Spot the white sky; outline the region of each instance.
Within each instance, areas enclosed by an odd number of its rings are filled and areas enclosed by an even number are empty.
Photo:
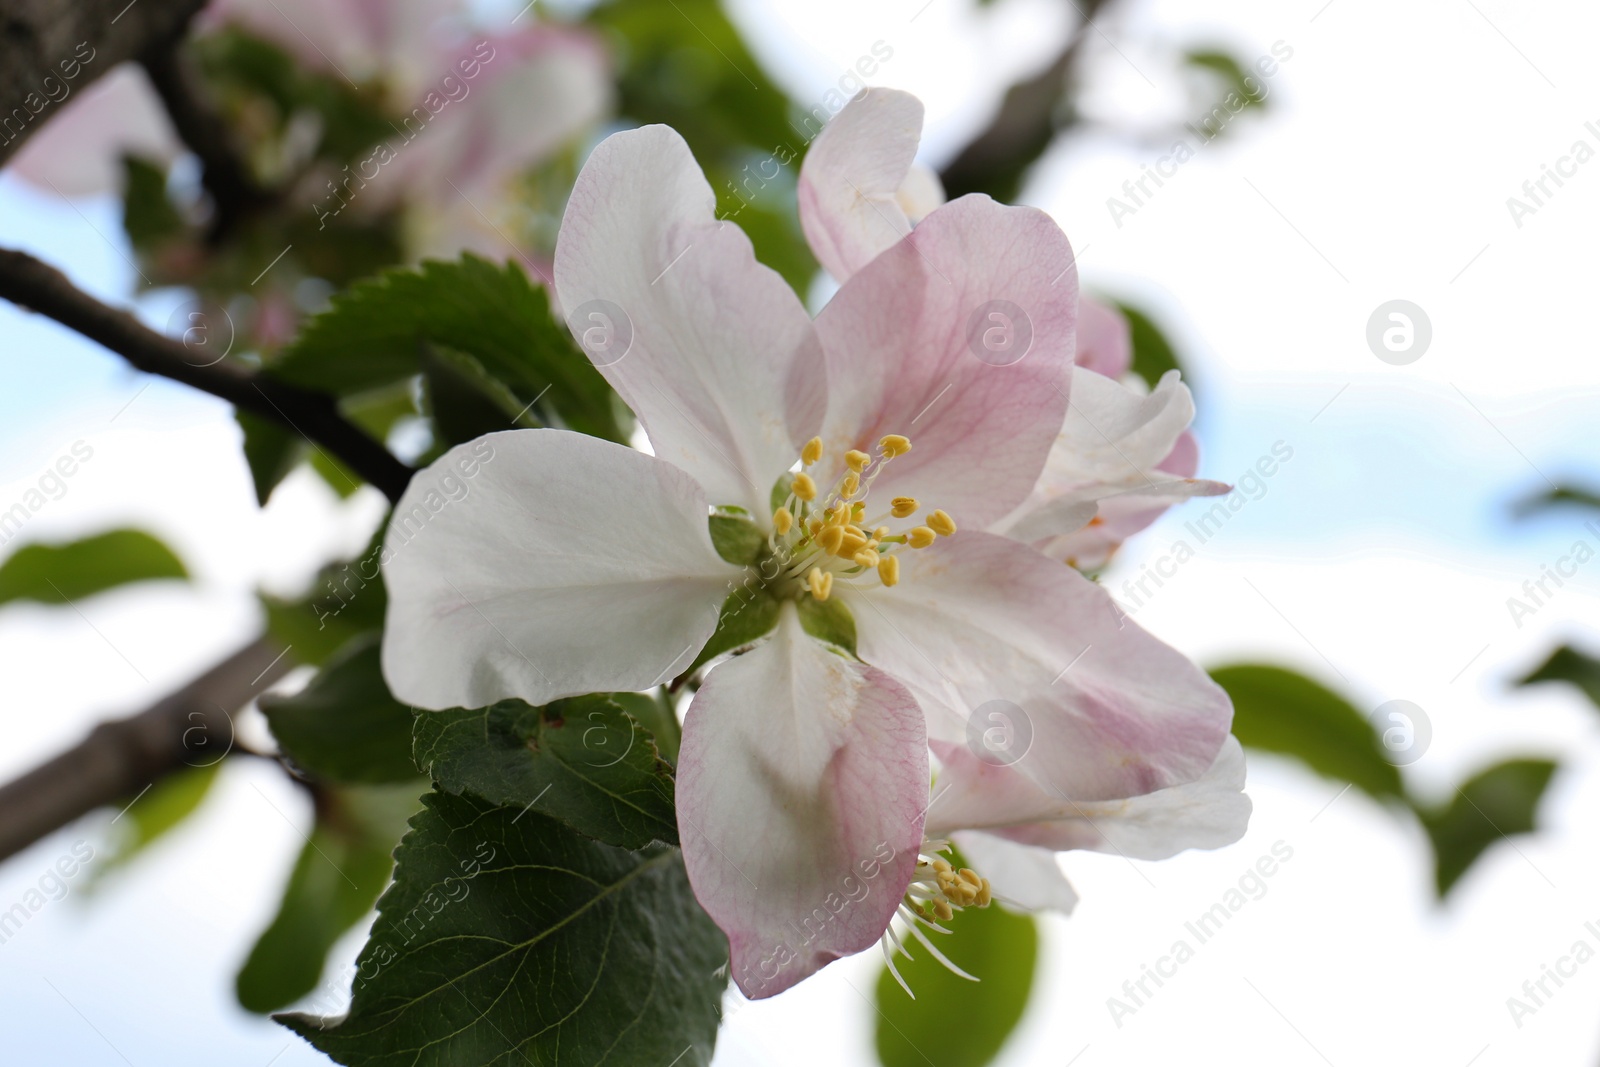
[[[1420,828],[1338,787],[1271,758],[1251,756],[1252,830],[1238,845],[1152,865],[1078,854],[1062,861],[1083,899],[1074,917],[1047,923],[1049,951],[1034,1004],[1004,1064],[1446,1064],[1592,1063],[1600,1049],[1600,962],[1588,965],[1518,1030],[1504,1001],[1565,951],[1600,914],[1600,868],[1588,829],[1600,804],[1600,746],[1593,709],[1562,689],[1510,694],[1505,685],[1562,638],[1596,632],[1599,561],[1518,630],[1504,600],[1584,533],[1577,512],[1514,524],[1505,505],[1556,477],[1600,478],[1591,432],[1600,386],[1591,321],[1600,160],[1584,166],[1519,230],[1504,202],[1582,138],[1600,80],[1587,53],[1600,17],[1580,5],[1530,7],[1497,0],[1133,4],[1094,41],[1092,110],[1126,119],[1183,111],[1169,58],[1184,47],[1221,43],[1250,59],[1282,40],[1295,51],[1270,83],[1272,112],[1243,118],[1117,228],[1104,202],[1165,150],[1092,136],[1061,147],[1038,172],[1025,197],[1052,212],[1079,249],[1085,288],[1142,300],[1170,323],[1194,372],[1206,475],[1230,480],[1281,439],[1296,456],[1138,615],[1140,622],[1208,665],[1243,657],[1282,661],[1330,682],[1368,708],[1394,697],[1418,702],[1433,720],[1434,745],[1407,778],[1435,796],[1490,760],[1518,753],[1564,760],[1542,812],[1546,833],[1492,849],[1443,908],[1434,906]],[[168,537],[202,579],[194,588],[128,589],[70,611],[15,606],[0,612],[0,676],[8,682],[0,775],[10,776],[74,740],[101,716],[136,709],[254,632],[249,591],[258,580],[289,588],[320,558],[360,545],[380,509],[370,496],[340,506],[308,478],[287,486],[259,513],[224,405],[132,374],[92,345],[0,308],[0,502],[13,501],[75,439],[91,442],[96,455],[29,527],[29,537],[67,536],[132,521]],[[310,813],[280,774],[242,762],[228,767],[204,813],[90,899],[80,884],[0,949],[7,1060],[83,1064],[299,1065],[326,1062],[288,1034],[233,1007],[231,976],[272,909]],[[928,158],[938,163],[981,125],[1005,81],[1048,57],[1063,26],[1054,0],[1001,0],[984,12],[958,0],[738,2],[740,18],[760,33],[766,58],[798,100],[816,99],[878,39],[896,50],[875,81],[915,91],[929,104]],[[841,962],[782,998],[744,1008],[725,1030],[717,1065],[870,1064],[871,958]],[[107,299],[124,299],[131,271],[106,236],[119,230],[112,205],[43,199],[0,177],[0,243],[35,249]],[[1256,900],[1118,1030],[1104,1004],[1280,839],[1295,851]],[[1394,297],[1417,302],[1433,321],[1432,349],[1407,367],[1384,365],[1365,346],[1367,316]],[[95,816],[0,868],[0,908],[10,906],[75,839],[103,842],[108,817]],[[1124,550],[1111,589],[1185,536],[1181,510]]]

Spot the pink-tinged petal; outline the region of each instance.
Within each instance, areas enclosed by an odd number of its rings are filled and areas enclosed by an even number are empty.
[[[1076,364],[1113,380],[1121,379],[1130,369],[1132,361],[1132,349],[1130,327],[1126,318],[1119,310],[1085,295],[1081,300],[1079,311]]]
[[[1133,859],[1155,860],[1168,858],[1187,849],[1216,849],[1242,838],[1253,806],[1245,792],[1245,763],[1242,747],[1230,736],[1207,771],[1199,779],[1128,799],[1098,802],[1069,800],[1042,789],[1016,766],[993,765],[980,760],[960,745],[938,745],[944,765],[928,819],[929,834],[954,834],[964,843],[969,835],[956,830],[982,830],[1017,843],[1053,850],[1082,849],[1117,853]]]
[[[60,114],[42,113],[39,121],[48,120],[22,148],[7,168],[41,189],[56,191],[65,196],[88,196],[121,189],[123,178],[123,155],[135,155],[165,166],[180,156],[181,146],[154,88],[138,65],[127,63],[116,68],[99,81],[49,107]]]
[[[980,730],[996,706],[1015,719],[1007,758],[1040,786],[1078,801],[1123,798],[1194,780],[1211,765],[1228,734],[1233,709],[1226,693],[1186,657],[1148,634],[1124,615],[1101,587],[1017,541],[981,532],[961,531],[923,551],[902,553],[899,584],[889,589],[836,590],[854,609],[860,657],[905,682],[930,715],[930,736],[965,743],[974,714]]]
[[[930,187],[926,172],[916,175],[902,200],[902,187],[908,185],[923,123],[924,107],[914,95],[894,89],[868,88],[851,100],[823,129],[807,151],[798,180],[799,215],[808,243],[822,266],[841,283],[911,231],[913,218],[926,214],[944,200],[936,177]]]
[[[685,669],[715,629],[719,608],[740,571],[719,558],[710,542],[706,497],[687,474],[658,459],[609,442],[564,430],[502,431],[456,447],[414,477],[391,520],[381,559],[389,599],[382,654],[385,677],[398,700],[423,708],[478,707],[515,696],[535,705],[585,692],[648,689]]]
[[[757,999],[779,993],[832,961],[878,943],[914,875],[928,793],[928,750],[921,712],[905,688],[878,670],[845,659],[802,632],[796,612],[786,606],[772,639],[714,669],[693,700],[686,718],[677,776],[679,826],[689,878],[700,903],[729,937],[732,977],[746,995]]]
[[[735,224],[715,219],[715,197],[681,136],[666,126],[652,126],[613,135],[594,150],[580,175],[563,219],[555,256],[555,283],[560,302],[580,344],[641,420],[657,455],[696,476],[714,504],[735,504],[764,515],[773,483],[799,456],[795,442],[811,435],[820,420],[824,370],[811,322],[795,294],[777,273],[755,261],[750,241]]]
[[[990,881],[994,894],[1000,903],[1029,912],[1054,911],[1064,915],[1072,913],[1079,897],[1062,872],[1054,852],[976,831],[960,831],[950,834],[951,838],[974,869]]]
[[[1043,471],[1027,500],[991,530],[1034,545],[1051,557],[1087,569],[1102,565],[1125,539],[1152,523],[1169,505],[1194,496],[1221,495],[1230,489],[1223,483],[1191,478],[1198,457],[1188,427],[1194,412],[1193,402],[1177,371],[1169,371],[1149,394],[1079,366],[1073,370],[1072,402]]]
[[[850,447],[873,452],[881,435],[902,434],[912,439],[914,450],[892,462],[875,484],[874,494],[904,494],[945,510],[962,526],[983,527],[1007,514],[1025,498],[1037,479],[1067,410],[1078,284],[1070,244],[1054,222],[1036,209],[1002,206],[983,196],[968,195],[938,209],[907,236],[852,277],[821,312],[816,325],[828,360],[829,406],[823,437],[833,463]]]

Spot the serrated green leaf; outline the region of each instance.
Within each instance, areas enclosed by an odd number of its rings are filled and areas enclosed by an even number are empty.
[[[709,517],[710,536],[715,549],[724,560],[737,565],[755,565],[768,547],[766,535],[761,529],[747,518],[731,514],[715,514]]]
[[[662,686],[654,693],[638,693],[626,692],[605,694],[651,733],[663,758],[675,766],[681,739],[681,725],[676,717],[675,704],[667,687]]]
[[[624,848],[641,848],[657,840],[677,844],[673,770],[660,755],[651,734],[603,694],[557,701],[540,709],[512,699],[484,708],[416,712],[413,726],[415,761],[430,773],[438,788],[451,793],[470,793],[497,804],[542,812],[595,839]]]
[[[318,820],[292,870],[275,917],[256,942],[236,979],[236,996],[244,1009],[263,1014],[283,1008],[315,989],[333,943],[367,914],[386,885],[393,866],[393,851],[405,829],[406,818],[417,809],[418,784],[401,788],[338,790],[322,797]]]
[[[344,396],[383,386],[422,371],[419,343],[424,341],[469,355],[502,387],[532,409],[539,421],[626,443],[627,434],[617,420],[611,388],[573,342],[564,324],[553,318],[546,291],[531,284],[519,265],[498,266],[468,253],[455,262],[427,261],[417,270],[395,269],[357,284],[334,298],[329,309],[310,321],[300,336],[270,368],[275,378]]]
[[[278,1017],[286,1026],[346,1067],[501,1067],[511,1064],[629,1067],[642,1064],[706,1067],[712,1058],[727,960],[726,940],[694,900],[678,851],[660,847],[634,853],[589,840],[538,813],[445,794],[429,794],[398,852],[395,882],[382,898],[369,942],[359,957],[351,1007],[345,1018],[326,1020],[298,1014]]]
[[[81,599],[125,584],[150,580],[189,578],[184,565],[167,545],[148,533],[133,529],[116,529],[67,543],[33,543],[17,549],[0,567],[0,605],[17,600],[31,600],[49,604],[61,604]]]
[[[318,778],[331,782],[376,784],[405,781],[420,776],[411,756],[412,708],[393,699],[384,681],[380,663],[381,637],[375,633],[357,637],[330,660],[303,690],[291,696],[266,695],[258,702],[280,747],[293,763]]]
[[[1556,649],[1544,663],[1514,683],[1521,687],[1543,682],[1556,681],[1569,683],[1583,692],[1596,707],[1600,707],[1600,661],[1569,646],[1561,646]]]
[[[720,610],[717,628],[688,670],[693,671],[715,657],[752,643],[773,630],[778,622],[781,603],[763,589],[752,586],[738,588],[726,598]]]
[[[802,628],[811,636],[844,649],[852,655],[856,655],[856,628],[852,614],[847,606],[838,599],[819,601],[812,597],[803,597],[796,603]]]
[[[1384,757],[1380,738],[1360,712],[1335,693],[1302,675],[1277,667],[1262,665],[1236,665],[1212,670],[1212,677],[1227,691],[1234,704],[1233,733],[1245,746],[1295,757],[1317,773],[1351,783],[1379,800],[1403,795],[1399,771]]]
[[[243,449],[259,504],[265,506],[273,490],[289,473],[299,461],[303,444],[302,439],[288,428],[237,408],[234,415],[243,435]]]
[[[1461,785],[1450,803],[1442,809],[1418,812],[1435,850],[1436,888],[1442,900],[1470,867],[1490,847],[1509,835],[1534,832],[1538,805],[1557,765],[1547,760],[1511,760],[1485,770]]]
[[[931,934],[940,950],[957,965],[980,980],[975,983],[949,972],[910,936],[903,939],[915,959],[896,956],[896,967],[915,995],[913,1001],[884,968],[876,985],[876,1050],[883,1067],[983,1067],[995,1059],[1022,1016],[1030,996],[1038,953],[1036,920],[995,907],[966,909],[944,924],[952,933],[947,936]]]
[[[528,407],[511,390],[488,373],[479,361],[469,354],[447,346],[421,342],[421,364],[426,391],[428,411],[443,447],[474,440],[486,434],[535,423],[523,414]]]
[[[1146,313],[1128,303],[1116,302],[1116,306],[1127,319],[1130,329],[1130,341],[1133,355],[1131,369],[1153,386],[1169,370],[1182,368],[1174,350],[1162,331]],[[1185,372],[1183,381],[1193,390],[1194,384]]]

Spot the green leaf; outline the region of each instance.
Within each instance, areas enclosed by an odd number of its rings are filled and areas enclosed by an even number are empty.
[[[709,517],[710,535],[715,549],[724,560],[737,565],[755,565],[767,547],[766,534],[755,524],[747,518],[730,514],[715,514]]]
[[[264,595],[259,598],[267,616],[267,628],[270,634],[292,650],[295,661],[319,666],[359,635],[382,629],[386,608],[386,594],[379,565],[383,532],[380,528],[364,552],[354,560],[324,567],[306,597],[286,600]]]
[[[1129,304],[1116,302],[1116,306],[1128,320],[1133,354],[1132,369],[1153,386],[1169,370],[1182,369],[1174,350],[1162,331],[1146,313]],[[1184,379],[1192,392],[1194,384],[1185,372]]]
[[[470,793],[497,804],[537,811],[557,819],[589,837],[624,848],[641,848],[657,840],[677,844],[673,770],[660,755],[651,734],[603,694],[557,701],[540,709],[512,699],[484,708],[416,712],[413,729],[415,761],[432,775],[438,788],[451,793]]]
[[[293,431],[281,425],[240,409],[235,409],[235,418],[243,434],[243,448],[259,504],[265,506],[273,490],[292,470],[300,458],[302,441]]]
[[[1235,665],[1211,671],[1212,677],[1231,695],[1235,710],[1233,731],[1243,745],[1294,757],[1319,774],[1351,783],[1377,799],[1402,796],[1400,772],[1384,757],[1380,737],[1359,711],[1338,695],[1306,677],[1278,667],[1259,665]]]
[[[21,547],[0,565],[0,604],[21,599],[59,605],[80,599],[129,583],[150,580],[189,578],[185,567],[172,550],[152,535],[135,529],[118,529],[66,543],[34,543]]]
[[[876,989],[876,1050],[883,1067],[983,1067],[993,1061],[1022,1016],[1030,996],[1038,952],[1036,920],[995,907],[967,908],[945,924],[951,935],[928,934],[948,958],[981,981],[974,983],[949,972],[910,936],[904,939],[913,961],[897,955],[896,968],[916,996],[913,1001],[885,969],[881,970]]]
[[[572,341],[565,326],[553,317],[545,290],[532,285],[520,267],[509,262],[501,267],[468,253],[455,262],[427,261],[417,270],[396,269],[356,284],[334,298],[329,309],[310,321],[300,336],[270,368],[275,377],[303,386],[348,396],[416,375],[423,369],[420,342],[429,342],[472,358],[486,375],[533,412],[539,421],[626,443],[627,436],[617,417],[610,387]],[[513,426],[509,414],[500,429]]]
[[[332,792],[319,799],[319,817],[290,874],[277,914],[253,947],[235,982],[239,1003],[250,1012],[267,1013],[284,1007],[315,989],[334,943],[369,912],[388,880],[393,864],[392,853],[405,828],[406,817],[417,810],[418,785]]]
[[[286,1026],[346,1067],[500,1067],[521,1064],[627,1067],[652,1064],[706,1067],[712,1058],[727,960],[726,940],[694,900],[678,851],[661,847],[634,853],[582,838],[552,819],[514,807],[497,808],[473,798],[430,793],[398,852],[395,882],[382,898],[369,941],[359,957],[350,1012],[335,1021],[298,1014],[278,1017]]]
[[[265,696],[258,702],[281,749],[296,765],[322,780],[345,783],[387,783],[415,779],[419,773],[411,757],[412,708],[393,699],[383,678],[380,663],[381,637],[375,633],[359,636],[329,661],[303,691],[291,696]]]
[[[1600,661],[1569,646],[1563,646],[1556,649],[1545,662],[1515,683],[1519,687],[1550,681],[1566,682],[1572,684],[1585,694],[1591,702],[1600,708]]]
[[[143,251],[169,239],[182,235],[186,229],[183,218],[168,198],[166,190],[167,177],[164,169],[138,157],[125,155],[122,160],[124,169],[123,218],[125,231],[134,248]]]
[[[625,692],[605,694],[651,733],[663,758],[672,764],[676,764],[681,737],[681,725],[676,716],[675,703],[667,687],[662,685],[654,694]]]
[[[429,413],[443,445],[448,446],[473,440],[488,433],[528,424],[528,420],[520,417],[527,407],[511,390],[488,374],[479,361],[469,354],[450,347],[422,342],[421,357]]]
[[[1510,760],[1483,771],[1458,788],[1457,794],[1444,809],[1418,812],[1433,844],[1436,862],[1436,888],[1442,900],[1476,860],[1488,848],[1508,835],[1534,832],[1537,807],[1557,765],[1549,760]]]
[[[96,863],[93,877],[95,882],[126,865],[145,849],[199,809],[215,780],[221,762],[220,757],[216,762],[179,771],[160,780],[141,796],[135,798],[114,822],[109,852]]]
[[[782,604],[765,590],[757,587],[741,587],[730,594],[725,600],[720,610],[717,628],[687,671],[693,671],[715,657],[752,643],[773,630],[777,625]]]
[[[1519,517],[1524,517],[1550,509],[1562,504],[1572,504],[1591,509],[1600,509],[1600,494],[1585,487],[1564,484],[1534,495],[1519,502],[1513,506],[1513,512]]]
[[[805,632],[818,639],[835,645],[849,652],[852,656],[856,655],[856,629],[852,613],[846,605],[837,599],[819,601],[811,597],[803,597],[797,604],[801,624]]]

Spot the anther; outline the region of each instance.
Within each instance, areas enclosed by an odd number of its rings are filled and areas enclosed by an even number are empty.
[[[840,491],[840,495],[846,498],[854,496],[858,490],[860,485],[860,475],[853,471],[845,477],[841,485]]]
[[[786,535],[793,526],[793,516],[786,507],[780,507],[773,514],[774,529],[779,536]]]
[[[879,446],[886,457],[891,458],[901,455],[911,450],[911,442],[906,436],[891,434],[880,439]]]
[[[914,497],[898,496],[891,499],[891,514],[897,518],[905,518],[915,513],[919,507],[918,501]]]
[[[840,547],[846,536],[846,532],[843,527],[836,525],[827,525],[815,535],[816,542],[821,549],[831,555],[838,555]]]
[[[814,480],[808,475],[802,472],[796,475],[793,482],[792,490],[799,499],[810,502],[816,498],[817,489]]]
[[[851,557],[855,563],[867,568],[876,568],[880,562],[880,558],[877,552],[869,547],[864,547]]]
[[[813,567],[808,575],[807,582],[813,596],[819,601],[825,601],[829,598],[833,582],[833,577],[832,573],[822,571],[819,567]]]
[[[892,555],[881,558],[877,565],[877,572],[882,583],[886,588],[896,585],[899,579],[899,559]]]
[[[861,473],[871,460],[870,454],[856,450],[851,450],[846,453],[845,460],[847,465],[853,472]]]
[[[815,464],[821,457],[823,453],[823,440],[819,437],[813,437],[804,446],[801,453],[801,460],[803,465],[808,466]]]
[[[942,510],[936,510],[927,518],[927,526],[941,536],[951,536],[957,531],[957,527],[949,515]]]
[[[920,526],[912,529],[907,535],[907,542],[913,549],[919,549],[927,547],[935,541],[936,537],[935,531],[926,526]]]

